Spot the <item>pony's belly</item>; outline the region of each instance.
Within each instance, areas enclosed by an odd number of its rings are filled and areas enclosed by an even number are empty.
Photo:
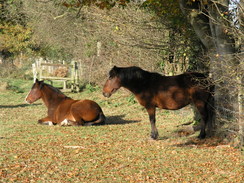
[[[163,92],[158,95],[154,97],[154,100],[156,104],[159,108],[165,109],[174,110],[180,109],[186,106],[190,103],[190,99],[184,90],[177,88],[173,88],[173,86],[170,90],[170,92]]]
[[[172,98],[170,98],[166,99],[160,100],[156,102],[157,106],[158,107],[162,109],[175,110],[180,109],[186,106],[190,103],[188,99],[180,100],[176,101],[176,100]]]
[[[174,103],[166,105],[161,105],[157,106],[158,108],[170,110],[177,110],[182,108],[188,105],[188,104],[181,105],[173,104]]]

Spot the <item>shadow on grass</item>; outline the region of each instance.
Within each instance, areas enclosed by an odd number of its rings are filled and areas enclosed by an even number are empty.
[[[137,120],[128,120],[122,119],[126,116],[124,115],[118,115],[116,116],[108,116],[106,120],[106,125],[113,125],[124,124],[137,123],[141,121]]]
[[[16,105],[0,105],[0,108],[13,108],[26,107],[31,105],[29,104],[18,104]],[[31,104],[32,106],[34,106],[32,105],[37,106],[42,104]]]
[[[189,139],[185,142],[178,144],[177,144],[173,146],[180,147],[188,147],[192,148],[201,147],[215,147],[219,146],[223,147],[227,146],[225,147],[229,146],[227,145],[223,142],[223,139],[216,137],[208,137],[204,139],[200,139],[196,137],[193,137]]]
[[[160,138],[159,136],[157,140],[166,140],[170,138],[167,136],[160,136]]]

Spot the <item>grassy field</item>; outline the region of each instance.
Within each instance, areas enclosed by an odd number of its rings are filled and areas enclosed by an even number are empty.
[[[109,99],[103,97],[100,90],[92,92],[87,90],[77,94],[65,93],[75,99],[91,99],[100,104],[107,118],[107,126],[80,127],[40,126],[36,121],[46,115],[46,109],[41,100],[31,105],[25,104],[24,100],[28,90],[32,85],[31,81],[13,80],[10,84],[10,90],[0,92],[0,182],[102,182],[106,183],[127,182],[229,182],[243,182],[243,161],[240,151],[225,144],[219,143],[218,139],[197,140],[198,132],[189,136],[185,136],[178,132],[182,127],[176,126],[192,121],[192,112],[189,107],[183,110],[173,111],[157,110],[157,125],[160,136],[158,141],[149,139],[150,127],[146,112],[126,90],[120,90]]]

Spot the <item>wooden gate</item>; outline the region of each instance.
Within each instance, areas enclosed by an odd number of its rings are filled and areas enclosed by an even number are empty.
[[[73,92],[79,92],[79,84],[78,69],[77,62],[73,61],[72,60],[71,64],[66,64],[65,62],[61,63],[53,63],[45,61],[42,59],[38,59],[40,60],[36,60],[36,62],[32,64],[34,83],[36,79],[36,78],[40,80],[48,80],[52,85],[54,80],[55,81],[63,82],[63,90],[68,91],[66,90],[72,89],[70,90]],[[68,84],[69,82],[71,87],[68,89]]]

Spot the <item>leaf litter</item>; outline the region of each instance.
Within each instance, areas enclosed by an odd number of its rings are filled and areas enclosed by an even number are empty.
[[[166,113],[162,110],[157,111],[157,124],[160,136],[159,140],[154,141],[149,139],[150,127],[146,111],[142,109],[138,103],[127,105],[126,97],[129,95],[122,92],[118,92],[109,103],[104,102],[103,97],[99,97],[97,102],[100,103],[110,123],[108,125],[92,127],[75,127],[43,126],[37,124],[36,120],[44,116],[46,111],[45,106],[39,105],[28,106],[19,108],[13,112],[13,108],[5,108],[1,109],[0,146],[0,182],[107,182],[224,182],[243,182],[243,158],[241,152],[228,144],[222,143],[220,139],[214,138],[203,140],[196,139],[197,134],[192,134],[189,136],[180,135],[177,133],[178,125],[188,122],[192,116],[191,112],[184,111],[184,120],[179,112],[168,112]],[[76,98],[92,98],[102,94],[97,92],[92,95],[84,93],[78,94],[71,94]],[[15,100],[18,104],[22,98],[18,96]],[[5,99],[3,105],[8,105]]]

